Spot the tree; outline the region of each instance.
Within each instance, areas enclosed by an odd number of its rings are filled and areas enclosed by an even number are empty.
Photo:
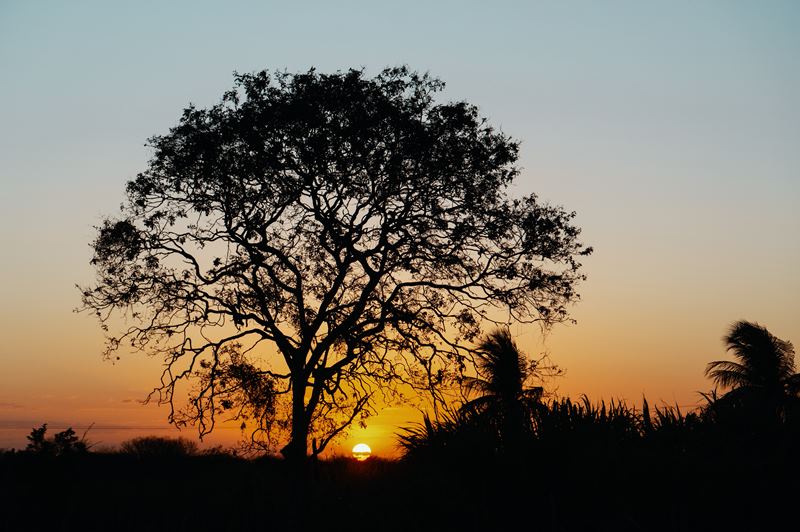
[[[406,385],[434,390],[470,364],[469,345],[484,323],[539,322],[546,326],[568,319],[567,308],[577,297],[576,284],[584,278],[577,258],[592,251],[577,240],[580,232],[571,222],[575,214],[539,201],[535,195],[510,200],[505,192],[517,173],[518,142],[490,127],[467,102],[436,103],[433,96],[445,86],[440,80],[392,67],[369,79],[360,69],[323,75],[316,72],[235,75],[235,86],[212,108],[187,107],[176,127],[148,141],[155,153],[146,170],[127,183],[127,198],[118,217],[103,220],[93,244],[97,284],[81,289],[84,308],[94,311],[107,331],[116,312],[127,317],[127,327],[108,337],[107,357],[125,344],[164,357],[165,369],[152,397],[170,405],[170,422],[197,422],[201,435],[210,431],[221,412],[256,422],[255,438],[288,439],[283,455],[298,458],[321,453],[332,438],[373,410],[376,400]],[[188,409],[175,408],[177,385],[193,382]]]
[[[88,452],[89,447],[85,440],[85,433],[82,438],[78,438],[74,430],[70,427],[63,431],[56,433],[52,439],[46,438],[47,426],[46,423],[37,428],[33,428],[27,438],[29,442],[26,448],[27,452],[45,455],[63,456],[75,454],[80,454]]]
[[[800,374],[795,373],[794,349],[792,343],[775,337],[764,327],[748,321],[737,321],[731,325],[729,332],[723,339],[729,352],[733,354],[737,361],[720,360],[709,363],[705,372],[718,386],[731,389],[725,395],[715,401],[714,404],[742,409],[765,420],[784,420],[790,407],[797,402],[800,391]]]
[[[491,417],[498,428],[501,441],[504,447],[512,450],[519,443],[526,432],[530,433],[533,409],[541,400],[544,391],[541,386],[525,386],[532,377],[542,377],[542,371],[549,375],[558,374],[558,369],[552,366],[542,367],[535,361],[529,361],[519,348],[507,328],[498,328],[484,337],[478,345],[476,362],[478,377],[464,377],[464,384],[468,392],[477,392],[479,396],[465,403],[462,408],[468,412],[482,414]]]

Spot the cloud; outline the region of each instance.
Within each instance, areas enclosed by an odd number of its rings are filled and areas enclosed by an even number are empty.
[[[0,402],[0,408],[15,409],[20,409],[24,408],[23,405],[11,402]]]

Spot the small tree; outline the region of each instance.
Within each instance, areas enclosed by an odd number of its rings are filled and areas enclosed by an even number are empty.
[[[73,454],[84,453],[88,451],[88,447],[85,441],[85,433],[83,438],[79,438],[75,432],[71,427],[55,434],[51,440],[46,437],[47,427],[46,423],[38,428],[33,428],[27,438],[29,443],[26,448],[27,452],[39,454],[61,456]]]
[[[534,195],[510,200],[505,193],[516,174],[518,143],[489,126],[473,106],[463,102],[437,104],[432,97],[445,86],[441,81],[394,67],[370,79],[361,71],[237,75],[235,87],[210,109],[186,108],[177,127],[149,141],[156,152],[147,169],[129,182],[121,216],[103,221],[93,245],[97,284],[82,289],[84,308],[95,311],[106,329],[114,312],[127,313],[129,327],[109,336],[107,356],[126,343],[165,358],[165,369],[154,397],[171,405],[171,422],[197,422],[201,435],[211,431],[220,412],[257,420],[257,436],[288,432],[284,455],[298,457],[320,453],[332,438],[369,413],[378,396],[396,393],[399,383],[433,391],[470,362],[469,345],[486,323],[539,322],[547,326],[567,319],[567,306],[577,298],[575,286],[583,278],[576,258],[592,251],[578,242],[579,229],[570,224],[574,214],[540,202]],[[194,380],[189,410],[175,410],[176,385]]]
[[[714,409],[733,409],[746,415],[742,421],[749,424],[754,421],[765,422],[785,422],[788,413],[795,410],[800,402],[800,374],[795,372],[795,352],[792,343],[775,337],[764,327],[756,323],[745,321],[734,322],[723,339],[729,352],[733,354],[735,361],[723,360],[709,362],[705,373],[720,387],[730,389],[723,396],[710,402]]]
[[[529,380],[559,375],[560,371],[556,366],[543,366],[537,361],[529,360],[519,348],[509,332],[508,328],[495,330],[483,337],[478,346],[476,353],[477,377],[464,377],[463,383],[468,393],[478,395],[464,404],[462,408],[469,413],[488,416],[497,427],[501,442],[505,449],[513,451],[518,447],[524,436],[532,431],[531,423],[535,407],[539,405],[544,391],[542,386],[529,386]]]
[[[26,451],[39,454],[53,454],[54,449],[53,442],[46,438],[47,425],[46,423],[38,428],[33,428],[27,437],[28,443],[26,449]]]

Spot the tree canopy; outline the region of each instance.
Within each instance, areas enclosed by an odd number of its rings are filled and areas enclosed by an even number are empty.
[[[794,348],[791,342],[779,339],[758,323],[741,320],[733,323],[723,339],[728,351],[734,355],[735,361],[725,360],[712,361],[707,365],[706,373],[718,386],[729,389],[717,403],[716,408],[732,407],[738,410],[744,410],[744,420],[750,424],[756,417],[761,422],[784,421],[790,412],[797,413],[800,396],[800,374],[795,372]]]
[[[493,423],[497,425],[500,438],[506,450],[513,449],[522,442],[523,437],[531,432],[531,419],[533,409],[540,406],[544,391],[543,386],[528,386],[530,380],[559,375],[561,370],[551,365],[542,365],[541,361],[532,361],[519,349],[507,328],[494,330],[483,337],[475,350],[477,377],[465,377],[462,382],[467,393],[477,392],[478,396],[464,403],[462,410],[471,415],[481,415],[489,417]]]
[[[96,312],[107,331],[117,328],[112,315],[124,315],[126,326],[109,334],[107,356],[126,345],[163,357],[166,366],[153,397],[172,406],[170,421],[198,423],[201,435],[210,431],[221,414],[255,423],[254,438],[289,441],[283,454],[295,457],[316,454],[351,423],[368,414],[380,394],[390,394],[401,384],[433,390],[471,365],[471,345],[486,325],[538,322],[546,326],[568,320],[568,306],[577,299],[576,286],[583,278],[578,259],[592,251],[581,243],[572,213],[540,201],[535,195],[510,199],[507,189],[517,175],[518,142],[490,126],[474,106],[464,102],[437,103],[433,97],[445,86],[439,79],[392,67],[371,78],[364,71],[236,74],[234,87],[211,108],[186,107],[176,127],[148,141],[155,153],[145,170],[127,183],[127,198],[118,216],[103,220],[93,244],[97,283],[82,289],[84,307]],[[190,385],[188,409],[176,408],[176,390],[183,381]]]

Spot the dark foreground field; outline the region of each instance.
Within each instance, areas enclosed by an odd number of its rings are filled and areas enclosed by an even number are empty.
[[[225,455],[166,458],[143,458],[129,455],[92,453],[72,456],[44,456],[28,453],[7,453],[0,456],[0,530],[107,531],[288,530],[571,530],[770,530],[782,523],[797,523],[794,507],[798,498],[797,448],[792,441],[734,441],[686,449],[682,446],[609,443],[590,448],[567,445],[541,447],[516,460],[446,458],[391,462],[372,459],[362,463],[341,459],[310,464],[301,483],[281,459],[245,460]]]

